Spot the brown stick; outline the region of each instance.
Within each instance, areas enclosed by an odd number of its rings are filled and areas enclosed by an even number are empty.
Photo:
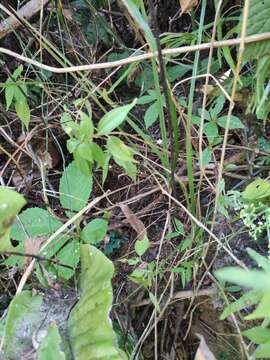
[[[42,7],[46,5],[49,1],[50,0],[30,0],[30,1],[19,9],[17,13],[18,13],[18,17],[12,16],[11,16],[4,20],[0,23],[0,39],[4,38],[7,35],[22,24],[19,19],[17,19],[20,18],[29,19],[38,12],[39,12]],[[2,6],[0,3],[0,8],[2,8]]]
[[[121,60],[110,62],[92,64],[59,68],[43,64],[37,61],[19,54],[8,49],[0,47],[0,52],[18,59],[19,60],[26,63],[31,64],[41,69],[47,70],[56,73],[68,73],[82,71],[91,71],[99,69],[111,68],[126,65],[134,62],[141,61],[152,58],[157,56],[157,52],[154,53],[150,52],[141,55],[135,56],[131,56],[127,58]],[[239,45],[242,41],[241,37],[234,39],[211,42],[209,43],[204,43],[199,45],[187,46],[176,48],[166,49],[162,51],[162,55],[174,55],[197,51],[208,50],[212,47],[217,48]],[[245,44],[261,41],[268,40],[270,39],[270,32],[263,33],[249,36],[244,39]]]

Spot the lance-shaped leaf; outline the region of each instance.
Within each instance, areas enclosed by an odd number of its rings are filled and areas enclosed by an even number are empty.
[[[111,279],[113,275],[114,269],[112,262],[100,251],[94,247],[87,244],[81,246],[81,266],[80,289],[81,293],[80,300],[72,311],[69,320],[69,337],[74,357],[77,360],[93,360],[99,359],[118,360],[127,358],[117,347],[116,338],[109,315],[112,302],[112,292]]]
[[[104,115],[99,122],[98,127],[98,135],[106,135],[108,134],[119,126],[120,126],[127,116],[129,112],[134,106],[136,103],[137,99],[133,99],[135,100],[130,104],[115,108]]]

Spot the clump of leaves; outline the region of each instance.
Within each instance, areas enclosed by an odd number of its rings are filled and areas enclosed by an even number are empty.
[[[239,214],[241,219],[246,227],[248,228],[250,236],[255,240],[257,240],[266,232],[269,239],[270,221],[270,209],[268,204],[270,197],[270,185],[267,180],[257,179],[248,185],[245,190],[241,193],[236,191],[232,191],[228,193],[230,200],[230,206],[234,208]]]
[[[13,105],[19,118],[26,127],[28,128],[30,120],[30,110],[27,99],[28,91],[26,83],[21,75],[23,71],[23,66],[21,65],[16,69],[15,69],[11,77],[7,79],[4,86],[5,90],[6,107],[7,111]]]
[[[211,161],[212,155],[212,151],[213,147],[221,142],[221,136],[220,129],[226,129],[227,123],[227,116],[221,115],[225,102],[225,98],[224,95],[220,95],[216,100],[214,104],[209,110],[205,110],[204,115],[204,123],[203,132],[207,139],[208,145],[204,150],[202,156],[202,163],[204,167]],[[229,129],[233,130],[238,129],[243,129],[244,125],[239,118],[235,116],[231,116],[231,120],[230,122]],[[201,118],[198,116],[193,116],[192,119],[193,124],[200,127]],[[199,109],[199,113],[201,116],[201,109]]]
[[[118,137],[111,135],[111,132],[117,128],[123,123],[131,109],[135,106],[136,99],[130,104],[117,107],[105,114],[99,121],[96,130],[92,120],[91,107],[88,105],[88,113],[81,110],[77,110],[77,120],[80,119],[80,121],[74,121],[70,113],[67,111],[62,114],[61,123],[63,129],[69,137],[67,144],[68,151],[73,155],[74,159],[81,171],[87,175],[92,174],[92,170],[94,163],[103,170],[103,184],[106,179],[108,172],[110,159],[113,157],[114,161],[125,170],[128,175],[135,181],[136,180],[137,170],[134,160],[134,151],[128,146]],[[106,139],[106,150],[102,149],[95,140],[101,138]],[[81,100],[75,102],[77,106],[81,105]]]
[[[250,256],[258,265],[262,269],[258,270],[246,270],[234,267],[230,267],[218,270],[216,274],[219,280],[226,281],[251,289],[237,300],[226,307],[221,316],[222,320],[226,318],[231,314],[238,311],[249,308],[254,305],[258,305],[255,310],[245,317],[246,320],[262,320],[261,324],[243,332],[243,335],[258,345],[253,355],[252,353],[253,358],[270,358],[270,331],[268,327],[269,326],[270,312],[269,306],[270,296],[270,261],[253,250],[251,249],[247,249]]]
[[[67,324],[61,323],[59,330],[56,322],[52,321],[48,326],[44,328],[45,318],[49,315],[42,312],[42,305],[45,300],[45,295],[38,294],[34,295],[29,291],[24,291],[14,297],[9,306],[6,318],[4,320],[4,331],[2,339],[2,350],[0,355],[5,355],[5,359],[22,359],[32,348],[32,339],[36,338],[40,328],[45,335],[37,343],[37,360],[51,359],[56,360],[71,359],[70,349],[67,345],[66,331],[68,334],[68,338],[74,360],[86,360],[103,359],[122,360],[127,358],[125,353],[117,347],[116,335],[113,330],[110,318],[110,310],[112,303],[112,288],[111,281],[114,271],[114,267],[110,260],[100,251],[92,246],[85,244],[80,246],[81,262],[80,289],[80,299],[70,313]]]

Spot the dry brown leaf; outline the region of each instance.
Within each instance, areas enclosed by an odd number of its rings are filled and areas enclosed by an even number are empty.
[[[131,210],[127,205],[121,204],[120,203],[120,207],[128,222],[131,226],[136,232],[139,240],[143,240],[147,234],[145,227],[143,223]]]
[[[39,251],[42,244],[46,239],[44,236],[38,236],[34,238],[27,238],[26,242],[25,240],[24,249],[26,254],[28,254],[37,255]],[[25,266],[27,267],[31,261],[32,260],[31,257],[27,256],[26,255],[25,262]]]
[[[195,360],[216,360],[215,356],[214,355],[210,350],[207,345],[203,336],[199,334],[195,334],[200,338],[201,341],[200,342],[199,348],[198,348],[195,356]]]
[[[197,7],[198,1],[199,0],[179,0],[180,2],[181,10],[181,14],[190,12],[196,5]]]

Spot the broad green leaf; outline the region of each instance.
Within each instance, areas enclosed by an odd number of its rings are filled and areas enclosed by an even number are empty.
[[[217,98],[215,106],[212,108],[211,112],[215,118],[216,118],[219,113],[220,113],[224,106],[226,100],[224,95],[221,95]]]
[[[45,235],[49,235],[53,233],[62,226],[62,223],[51,215],[48,211],[40,208],[28,208],[20,214],[18,219],[16,219],[11,229],[11,238],[15,240],[21,241],[25,241],[29,236],[33,238],[37,236]]]
[[[209,111],[205,110],[204,113],[204,119],[208,121],[211,121],[212,120],[211,113],[210,115]],[[199,109],[198,112],[201,117],[202,111],[202,109]]]
[[[87,204],[92,188],[93,180],[91,176],[88,176],[81,172],[75,161],[73,161],[65,170],[60,180],[60,184],[59,188],[60,194],[60,202],[63,208],[75,211],[80,211]]]
[[[93,158],[97,163],[99,167],[103,168],[105,162],[105,158],[106,156],[102,149],[98,144],[94,143],[92,143],[92,152]]]
[[[202,166],[205,167],[208,165],[211,160],[212,156],[211,151],[207,146],[203,151],[202,153],[202,157],[201,162],[202,162]]]
[[[81,120],[79,128],[80,135],[81,141],[88,141],[92,139],[94,131],[94,128],[93,123],[90,117],[85,113],[81,111],[79,111],[80,116]]]
[[[58,330],[57,326],[55,323],[51,323],[48,328],[46,336],[43,339],[38,350],[38,353],[37,360],[65,360],[66,358],[65,354],[64,353],[61,349],[61,337]]]
[[[268,181],[258,178],[257,179],[250,183],[245,189],[242,194],[244,200],[248,202],[256,202],[265,200],[269,198],[270,196],[270,184]]]
[[[126,359],[116,346],[116,336],[113,330],[109,314],[112,303],[113,296],[111,282],[114,271],[113,263],[100,251],[94,247],[87,244],[81,246],[81,258],[80,293],[80,300],[71,312],[68,323],[69,333],[69,338],[75,360],[95,360],[100,359],[117,360]]]
[[[258,319],[269,318],[270,316],[270,306],[269,308],[270,300],[270,291],[265,290],[265,292],[261,300],[255,310],[249,315],[244,318],[247,320],[253,320]],[[269,275],[268,273],[268,277],[269,279]]]
[[[247,337],[253,342],[257,344],[263,344],[267,342],[270,342],[270,329],[264,328],[261,326],[257,326],[242,332],[243,335]]]
[[[71,241],[62,248],[57,254],[57,258],[61,264],[68,265],[74,268],[74,270],[65,267],[61,266],[62,265],[57,266],[57,275],[65,279],[65,280],[69,280],[74,274],[74,271],[76,268],[79,262],[80,257],[80,253],[79,242],[74,240],[75,241]]]
[[[118,159],[122,161],[132,162],[133,160],[132,150],[122,142],[119,138],[114,136],[110,136],[107,141],[107,148],[109,152],[113,155],[113,157]]]
[[[117,164],[122,167],[123,167],[129,177],[134,181],[136,181],[137,175],[137,168],[135,164],[129,161],[127,162],[115,157],[114,159]]]
[[[246,29],[246,36],[254,35],[270,31],[270,21],[269,23],[270,15],[270,0],[253,0],[250,2],[248,18]],[[257,59],[258,58],[270,54],[270,43],[268,39],[264,41],[260,41],[254,42],[250,44],[246,44],[245,47],[244,56],[245,60]],[[240,22],[242,23],[242,19]]]
[[[243,129],[245,127],[244,125],[238,117],[232,115],[230,120],[230,124],[229,129]],[[221,116],[223,117],[219,117],[217,121],[219,126],[220,126],[225,129],[226,127],[227,120],[227,116]]]
[[[15,89],[16,85],[15,85],[11,83],[12,81],[13,80],[9,79],[8,78],[7,82],[10,83],[5,86],[5,94],[6,106],[6,110],[8,110],[11,104],[14,97]]]
[[[67,140],[67,143],[66,143],[68,151],[72,154],[75,152],[80,144],[79,140],[78,140],[74,138],[69,138],[71,139]]]
[[[234,313],[258,303],[262,297],[262,292],[253,290],[246,293],[238,299],[232,303],[226,306],[222,313],[220,317],[221,320],[223,320],[233,313]]]
[[[31,291],[24,291],[14,297],[9,305],[7,317],[4,331],[3,346],[4,353],[8,359],[23,359],[24,352],[29,351],[32,347],[32,336],[40,324],[41,316],[40,310],[42,303],[42,296],[38,295],[32,296]]]
[[[135,243],[135,250],[138,256],[142,256],[148,249],[150,245],[150,244],[149,240],[147,236],[145,236],[144,239],[140,240],[137,240]]]
[[[70,136],[71,135],[75,135],[79,128],[78,124],[77,124],[73,121],[72,117],[69,113],[65,112],[61,115],[60,124],[61,122],[61,126],[65,133]]]
[[[81,239],[85,242],[91,244],[97,244],[104,240],[107,230],[108,221],[104,219],[95,219],[91,221],[90,221],[84,228],[81,233]]]
[[[126,118],[130,110],[135,106],[137,99],[135,98],[133,102],[130,104],[124,106],[118,107],[112,110],[105,114],[99,122],[98,125],[98,135],[106,135],[108,134],[119,126]]]
[[[13,247],[10,242],[10,228],[15,218],[15,217],[26,203],[25,199],[21,195],[16,192],[5,187],[0,187],[0,252],[11,250]]]
[[[81,157],[81,156],[79,152],[77,147],[73,154],[74,161],[79,171],[83,174],[88,177],[92,177],[92,163]]]
[[[247,287],[263,291],[270,291],[270,278],[269,274],[263,271],[257,270],[245,270],[240,268],[234,267],[227,267],[216,271],[216,275],[219,279]]]
[[[149,106],[145,113],[144,120],[145,125],[147,129],[155,123],[158,118],[159,114],[159,106],[157,101],[154,102],[154,103]]]
[[[137,103],[139,105],[144,105],[154,101],[156,99],[156,95],[152,96],[154,95],[143,95],[145,96],[140,96],[142,97],[138,98]]]
[[[254,353],[256,359],[269,359],[270,357],[270,342],[266,342],[268,343],[263,344],[258,347]]]
[[[199,126],[200,126],[201,120],[202,119],[198,116],[193,115],[191,119],[192,123],[193,124]]]
[[[93,162],[92,145],[89,143],[81,143],[80,145],[79,143],[77,150],[79,155],[84,159],[90,162]]]
[[[261,255],[254,250],[250,248],[248,248],[246,249],[249,255],[253,260],[257,262],[258,266],[259,266],[266,271],[270,272],[270,260],[266,257]]]
[[[207,137],[209,143],[212,144],[214,140],[218,135],[218,128],[216,124],[212,121],[207,123],[204,125],[204,132]]]
[[[18,101],[16,99],[15,105],[15,109],[18,116],[25,126],[27,128],[28,128],[30,120],[30,109],[26,99],[25,97]]]

